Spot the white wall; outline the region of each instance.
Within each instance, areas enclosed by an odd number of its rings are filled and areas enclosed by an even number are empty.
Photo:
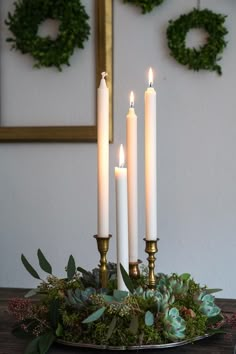
[[[167,0],[150,14],[142,16],[138,9],[115,0],[114,7],[114,143],[110,147],[110,231],[113,235],[108,259],[115,261],[115,224],[114,167],[117,163],[118,144],[125,141],[125,118],[127,111],[130,90],[134,90],[136,99],[136,112],[138,116],[139,164],[139,257],[145,262],[147,256],[144,251],[144,176],[143,95],[147,85],[147,74],[149,66],[154,68],[158,102],[158,234],[160,239],[156,265],[159,272],[190,272],[199,283],[224,289],[220,297],[236,298],[236,282],[234,278],[236,238],[236,190],[235,186],[236,168],[235,162],[236,138],[235,62],[236,8],[234,0],[201,0],[201,6],[227,14],[228,44],[221,61],[223,77],[211,72],[192,72],[176,63],[169,55],[165,35],[168,20],[175,18],[196,6],[196,0]],[[96,232],[96,144],[0,144],[0,286],[30,287],[36,284],[21,265],[20,256],[23,252],[33,264],[37,265],[36,252],[39,247],[51,262],[56,274],[61,275],[71,252],[80,266],[91,268],[98,264],[98,254],[93,236]]]

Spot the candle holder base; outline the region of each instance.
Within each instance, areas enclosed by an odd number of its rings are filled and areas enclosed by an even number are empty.
[[[98,235],[94,235],[94,237],[97,241],[97,247],[100,254],[100,285],[102,288],[106,288],[107,287],[108,277],[107,262],[106,255],[109,249],[109,241],[112,236],[113,235],[108,235],[108,237],[98,237]]]
[[[140,264],[143,262],[139,259],[138,258],[137,262],[129,262],[129,275],[131,279],[139,279],[140,277],[139,263]]]
[[[158,238],[155,240],[148,240],[145,238],[144,237],[145,244],[146,242],[145,252],[148,253],[148,259],[147,257],[148,263],[149,272],[148,281],[148,287],[151,289],[155,289],[156,284],[155,269],[155,259],[156,261],[155,254],[157,253],[158,249],[157,244]]]

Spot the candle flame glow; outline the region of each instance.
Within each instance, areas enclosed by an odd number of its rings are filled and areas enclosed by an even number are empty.
[[[119,166],[120,168],[124,167],[125,162],[124,151],[123,144],[120,145],[119,160]]]
[[[130,107],[133,108],[134,106],[134,95],[133,91],[131,91],[130,96]]]
[[[149,86],[152,87],[153,85],[153,71],[151,67],[149,70]]]

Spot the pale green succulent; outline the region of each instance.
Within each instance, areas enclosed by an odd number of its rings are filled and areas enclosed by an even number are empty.
[[[198,300],[200,300],[201,301],[200,310],[202,313],[208,317],[214,317],[218,315],[221,311],[221,310],[214,302],[214,296],[207,294],[203,292],[199,295]]]
[[[173,308],[171,309],[166,311],[163,322],[164,326],[164,335],[169,339],[173,341],[185,339],[185,333],[186,325],[185,321],[179,314],[179,312],[177,308]]]

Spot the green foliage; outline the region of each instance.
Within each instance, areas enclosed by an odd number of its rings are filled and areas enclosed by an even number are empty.
[[[87,14],[84,7],[79,0],[17,0],[15,3],[15,10],[13,14],[8,13],[8,17],[5,22],[13,36],[6,40],[12,44],[12,49],[18,50],[23,54],[29,53],[36,61],[34,67],[40,68],[43,67],[56,67],[60,72],[62,69],[62,65],[69,65],[69,59],[72,55],[75,48],[84,48],[84,41],[89,39],[90,27],[88,23],[89,16]],[[38,26],[48,18],[60,21],[58,37],[53,41],[49,36],[45,37],[38,36]]]
[[[84,320],[81,322],[85,324],[96,321],[97,320],[102,316],[106,309],[106,307],[103,307],[99,309],[93,313]]]
[[[41,281],[36,291],[41,295],[39,304],[31,305],[30,300],[26,299],[13,301],[11,308],[19,322],[14,328],[14,335],[21,335],[26,327],[27,333],[36,337],[28,346],[25,354],[45,354],[57,336],[65,341],[114,346],[123,346],[157,344],[161,344],[191,339],[219,329],[223,318],[219,307],[215,305],[212,293],[219,290],[202,287],[194,281],[188,273],[180,275],[175,274],[167,275],[161,273],[156,275],[157,283],[155,289],[149,289],[146,284],[148,283],[148,275],[145,267],[141,273],[140,282],[133,281],[121,265],[123,277],[130,292],[113,289],[108,283],[108,289],[101,289],[99,285],[99,267],[89,272],[80,267],[76,268],[74,257],[70,256],[66,267],[68,278],[60,279],[50,274],[45,281]],[[38,252],[39,263],[42,269],[47,271],[51,269],[42,252]],[[23,256],[23,264],[34,277],[37,273]],[[114,286],[116,265],[112,264],[109,280]],[[95,284],[96,287],[86,286],[86,284]]]
[[[150,12],[157,6],[158,6],[163,3],[164,0],[124,0],[124,3],[130,3],[135,5],[141,7],[142,13],[144,14]]]
[[[74,276],[76,272],[76,268],[75,261],[72,255],[70,255],[67,266],[66,271],[67,269],[67,274],[68,280],[71,280]]]
[[[21,256],[21,260],[24,266],[29,273],[35,278],[40,280],[40,277],[36,271],[31,265],[23,254]]]
[[[46,354],[53,343],[55,339],[55,336],[51,332],[37,337],[30,342],[25,351],[24,354]]]
[[[50,264],[49,263],[40,249],[38,249],[38,254],[37,252],[39,263],[39,264],[42,270],[50,274],[52,274],[52,268]]]
[[[185,65],[190,69],[197,71],[202,69],[206,70],[215,71],[221,76],[222,72],[221,67],[216,63],[221,59],[220,55],[223,51],[227,44],[224,38],[228,32],[224,25],[226,16],[221,14],[217,14],[207,9],[201,10],[195,9],[187,14],[182,15],[175,21],[169,21],[169,25],[167,29],[167,36],[169,49],[171,54],[180,64]],[[192,28],[203,28],[208,34],[207,43],[199,48],[200,49],[186,47],[186,35]]]
[[[128,274],[124,268],[122,264],[120,264],[120,268],[123,279],[125,284],[127,288],[130,292],[131,293],[135,292],[134,291],[134,287],[131,279]]]

